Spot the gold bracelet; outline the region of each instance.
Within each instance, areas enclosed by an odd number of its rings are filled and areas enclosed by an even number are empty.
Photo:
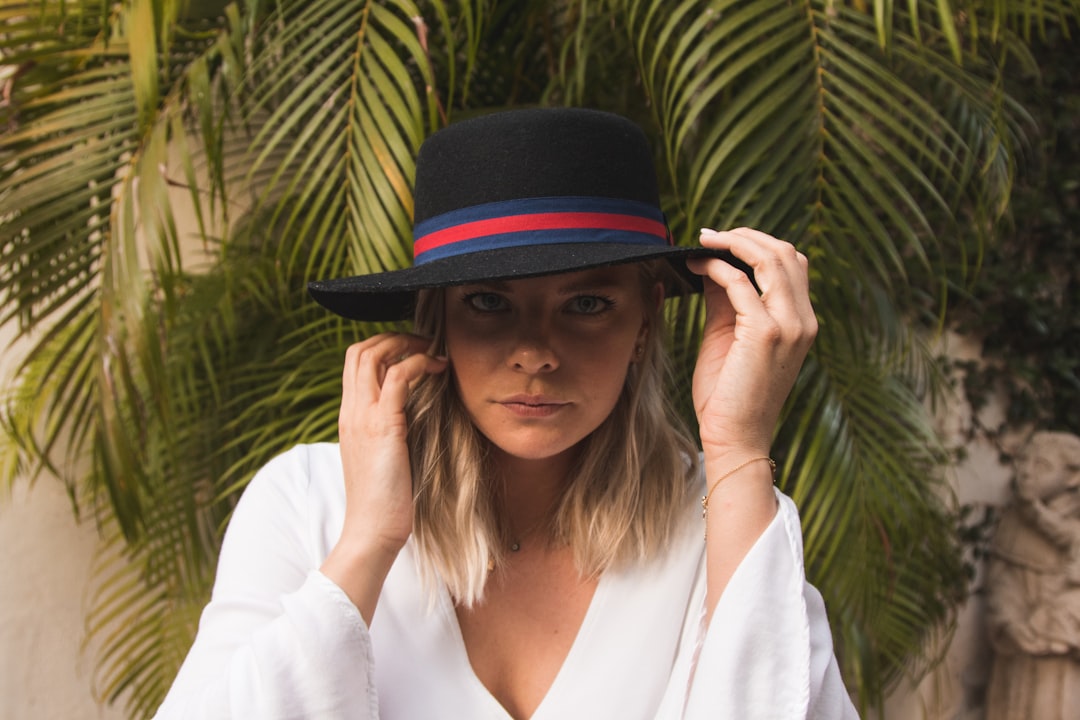
[[[706,495],[702,496],[701,502],[702,508],[702,519],[706,519],[708,508],[709,499],[721,482],[754,462],[763,461],[767,461],[774,476],[777,468],[776,463],[772,458],[766,457],[756,457],[745,461],[734,468],[721,475],[713,484]],[[706,525],[706,538],[707,536],[707,523]]]

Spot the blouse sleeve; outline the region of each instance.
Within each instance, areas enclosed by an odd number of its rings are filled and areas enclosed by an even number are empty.
[[[341,589],[315,569],[320,561],[311,541],[308,518],[310,476],[305,448],[297,448],[273,460],[251,481],[234,512],[223,541],[212,597],[201,617],[196,640],[156,717],[160,720],[227,718],[354,718],[375,720],[378,716],[370,635],[360,613]]]
[[[805,579],[801,530],[797,511],[791,499],[778,492],[779,508],[776,517],[748,553],[723,592],[702,641],[689,688],[684,717],[688,720],[724,718],[794,720],[850,720],[858,717],[845,688],[833,652],[831,636],[822,596]]]

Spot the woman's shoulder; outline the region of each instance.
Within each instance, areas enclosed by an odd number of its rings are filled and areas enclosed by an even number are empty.
[[[230,526],[236,522],[261,528],[271,527],[279,534],[295,533],[315,562],[325,555],[340,532],[345,502],[343,473],[337,444],[331,443],[297,445],[274,457],[257,472],[243,492]]]
[[[249,496],[258,496],[266,499],[275,498],[292,504],[322,500],[336,500],[344,495],[343,476],[338,444],[329,442],[295,445],[272,458],[254,475],[244,492],[245,500]]]
[[[294,445],[275,456],[264,465],[259,474],[279,472],[297,473],[325,471],[329,469],[340,469],[340,456],[338,443],[321,442]]]

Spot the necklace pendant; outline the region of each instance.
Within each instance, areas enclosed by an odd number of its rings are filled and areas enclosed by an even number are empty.
[[[518,542],[513,542],[510,546],[510,550],[513,552],[518,552],[520,549],[520,543]]]

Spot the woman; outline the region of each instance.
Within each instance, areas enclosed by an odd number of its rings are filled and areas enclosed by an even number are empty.
[[[790,245],[753,230],[701,233],[702,248],[673,248],[660,207],[650,152],[641,130],[618,116],[584,110],[548,109],[500,113],[453,125],[427,139],[419,154],[415,187],[414,267],[405,270],[311,284],[314,298],[336,313],[359,320],[415,319],[414,332],[379,334],[348,349],[345,362],[338,444],[295,448],[268,464],[247,488],[226,534],[212,600],[204,612],[196,641],[158,717],[357,718],[847,718],[855,715],[837,671],[821,598],[804,580],[799,522],[792,502],[773,489],[769,450],[773,428],[817,328],[808,293],[806,259]],[[693,382],[701,453],[665,401],[664,296],[704,288],[708,319]]]

